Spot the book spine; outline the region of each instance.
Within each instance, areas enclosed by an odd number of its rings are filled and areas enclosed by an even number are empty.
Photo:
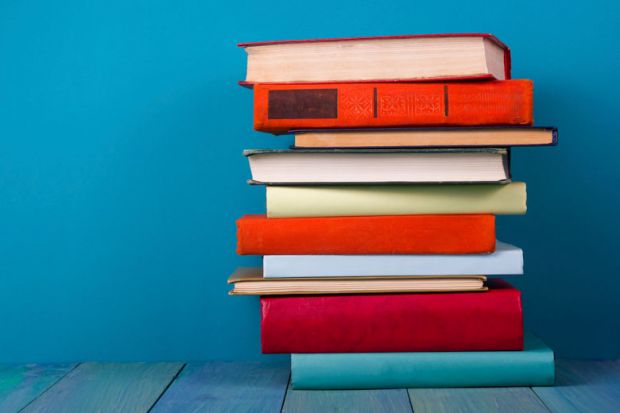
[[[237,252],[242,255],[333,254],[472,254],[493,252],[495,248],[495,217],[491,215],[414,215],[412,216],[390,216],[299,218],[270,219],[265,216],[245,216],[237,221]]]
[[[523,326],[520,293],[504,281],[492,281],[486,293],[358,295],[261,297],[261,332],[263,353],[337,353],[362,352],[462,351],[523,350]]]
[[[257,84],[254,88],[254,125],[256,130],[277,133],[283,133],[294,129],[321,128],[434,126],[531,125],[533,121],[533,83],[529,80],[508,80],[504,81],[450,83],[379,83],[303,84]]]
[[[271,218],[338,216],[360,216],[430,214],[524,214],[526,210],[526,188],[523,182],[513,182],[508,184],[468,185],[401,185],[351,186],[267,186],[267,216]]]
[[[514,247],[512,249],[482,254],[472,254],[444,255],[440,257],[434,254],[428,255],[413,254],[409,255],[396,254],[384,255],[264,255],[263,260],[263,277],[268,278],[311,277],[334,277],[345,276],[349,277],[390,275],[395,276],[409,276],[474,275],[486,274],[503,275],[517,275],[523,273],[523,255],[521,249]]]
[[[552,351],[537,339],[532,345],[526,338],[525,350],[516,352],[429,352],[407,353],[292,354],[291,359],[291,384],[294,389],[346,389],[468,387],[513,386],[539,386],[552,385],[554,381],[554,356]]]

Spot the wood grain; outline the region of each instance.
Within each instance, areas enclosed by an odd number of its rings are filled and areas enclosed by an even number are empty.
[[[620,360],[612,361],[570,361],[558,360],[556,364],[556,385],[552,387],[538,387],[532,388],[552,412],[566,412],[593,413],[620,412]]]
[[[263,412],[268,413],[280,411],[288,383],[290,372],[289,363],[269,363],[212,362],[200,364],[188,364],[173,384],[152,409],[152,413],[217,412]]]
[[[129,413],[147,412],[184,365],[180,363],[83,363],[73,370],[24,409],[24,413],[41,412],[50,413],[81,412],[96,413],[100,412]]]
[[[555,387],[514,388],[437,389],[322,391],[287,390],[289,373],[288,363],[272,364],[225,362],[190,364],[176,377],[183,365],[179,363],[133,363],[129,364],[109,363],[62,364],[40,365],[0,365],[0,413],[29,412],[119,412],[154,412],[278,412],[282,406],[283,412],[413,412],[455,412],[593,412],[600,413],[620,411],[620,361],[561,361],[557,362],[557,382]]]
[[[0,365],[0,413],[10,413],[17,412],[45,391],[64,376],[77,365],[66,363],[64,364],[38,364],[16,365]]]
[[[522,412],[535,413],[548,413],[549,411],[529,387],[517,387],[513,388],[465,388],[453,389],[449,388],[441,389],[408,389],[414,413],[466,413],[489,412],[508,413],[513,412],[518,413]]]
[[[294,390],[289,387],[287,391],[282,413],[311,413],[318,412],[325,413],[334,412],[379,413],[383,412],[396,413],[400,412],[413,413],[406,390],[402,389],[378,390]]]

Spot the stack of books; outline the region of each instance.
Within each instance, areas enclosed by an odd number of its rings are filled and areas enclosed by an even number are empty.
[[[491,34],[457,34],[251,43],[241,44],[248,54],[247,80],[241,83],[254,89],[254,129],[277,134],[294,133],[295,145],[289,150],[245,150],[252,173],[251,183],[266,185],[266,215],[247,215],[238,220],[238,254],[263,256],[263,268],[240,268],[231,276],[232,294],[260,295],[262,349],[263,353],[291,353],[292,387],[300,389],[330,389],[552,385],[554,378],[554,354],[540,339],[524,333],[520,292],[502,279],[486,279],[492,275],[517,275],[523,272],[522,249],[496,240],[495,215],[526,213],[526,184],[512,181],[510,171],[510,146],[553,145],[558,141],[556,128],[533,128],[533,83],[529,80],[510,80],[510,50]]]

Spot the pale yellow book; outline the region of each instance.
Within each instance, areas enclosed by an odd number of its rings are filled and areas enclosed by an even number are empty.
[[[308,186],[267,186],[267,217],[355,216],[433,214],[476,214],[521,215],[526,213],[526,187],[524,182],[513,182],[508,184],[434,184],[412,185],[358,185],[342,186],[338,185]]]

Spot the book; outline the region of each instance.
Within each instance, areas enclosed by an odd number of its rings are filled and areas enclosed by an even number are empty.
[[[357,353],[291,354],[291,384],[293,389],[352,389],[397,388],[486,387],[541,386],[553,385],[555,377],[554,352],[539,339],[529,334],[525,334],[523,351],[426,352]]]
[[[279,255],[296,254],[300,255],[335,254],[462,254],[489,253],[495,251],[495,217],[491,215],[472,215],[423,215],[336,217],[268,218],[264,215],[245,215],[237,221],[237,253],[241,255]]]
[[[228,278],[228,283],[234,285],[229,295],[309,295],[370,293],[413,293],[481,291],[486,291],[485,282],[487,277],[481,276],[425,276],[403,277],[341,277],[319,278],[263,278],[262,269],[253,267],[240,267]]]
[[[288,82],[367,81],[372,80],[391,81],[441,79],[505,79],[510,77],[510,50],[493,35],[469,33],[464,34],[418,35],[322,39],[241,43],[247,54],[247,71],[245,83]]]
[[[377,294],[298,296],[261,296],[261,336],[263,353],[329,353],[439,351],[487,351],[510,350],[518,351],[523,349],[523,324],[520,292],[502,280],[490,280],[487,284],[489,290],[485,292],[411,294]]]
[[[509,153],[507,149],[482,148],[474,149],[316,149],[294,150],[245,150],[244,155],[248,158],[252,175],[252,183],[265,184],[308,184],[345,183],[487,183],[506,183],[510,181]]]
[[[254,88],[254,126],[256,130],[275,133],[285,133],[291,130],[325,128],[362,128],[428,126],[532,125],[533,119],[533,82],[528,80],[449,83],[334,83],[318,85],[292,84],[257,84]]]
[[[383,129],[378,128],[370,129],[328,129],[300,130],[294,131],[294,147],[299,149],[314,148],[371,148],[460,147],[495,147],[557,145],[558,139],[557,129],[552,127],[455,127],[433,128]]]
[[[407,215],[422,214],[526,214],[526,185],[520,181],[507,184],[423,184],[401,185],[348,185],[286,186],[266,186],[267,216],[271,218],[297,217],[344,216]]]
[[[523,273],[523,251],[519,248],[512,245],[497,241],[494,253],[446,255],[427,254],[409,255],[264,255],[263,260],[264,278],[291,277],[369,276],[379,276],[383,275],[396,276],[435,275],[517,275]]]

